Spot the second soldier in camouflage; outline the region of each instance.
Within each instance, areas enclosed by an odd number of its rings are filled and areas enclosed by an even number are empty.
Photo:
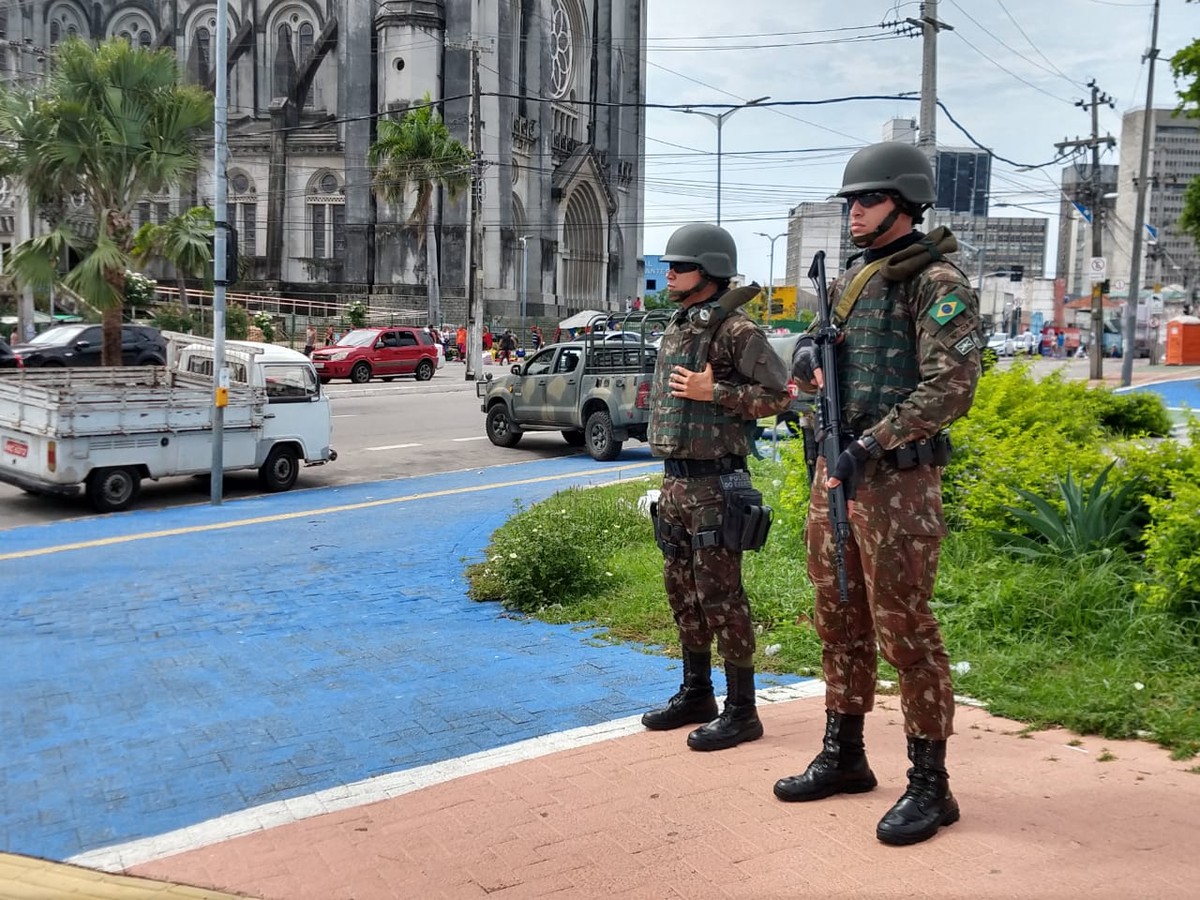
[[[893,845],[924,841],[960,817],[945,766],[946,741],[952,733],[954,705],[948,658],[931,604],[944,525],[940,473],[951,452],[944,428],[969,410],[979,375],[981,345],[977,296],[961,271],[944,257],[956,249],[955,238],[942,228],[926,236],[912,228],[934,199],[931,167],[923,154],[912,145],[890,142],[866,147],[848,161],[839,195],[849,202],[851,240],[864,251],[837,280],[830,293],[841,335],[836,351],[840,397],[844,450],[837,460],[818,459],[806,529],[808,571],[815,588],[815,625],[822,641],[827,717],[823,749],[803,773],[777,781],[774,794],[784,801],[805,801],[872,790],[877,781],[867,762],[863,740],[864,715],[873,709],[878,650],[897,670],[910,761],[908,789],[877,824],[877,839]],[[839,594],[827,489],[843,484],[850,503],[851,538],[845,551],[850,593],[845,603]],[[794,354],[793,373],[804,389],[823,382],[818,351],[811,339],[801,339]]]

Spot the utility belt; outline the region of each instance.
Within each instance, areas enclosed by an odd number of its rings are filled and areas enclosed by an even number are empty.
[[[748,473],[744,468],[719,475],[724,504],[720,524],[691,533],[681,525],[664,522],[658,514],[658,502],[651,503],[650,510],[656,542],[666,557],[673,558],[688,557],[695,550],[720,546],[735,552],[759,550],[765,544],[771,526],[772,508],[763,504],[762,494],[753,487]],[[701,463],[711,467],[722,460],[667,460],[668,465],[673,462]],[[675,477],[699,477],[698,472],[692,471],[692,475]],[[726,457],[726,459],[740,459],[744,466],[744,457]]]
[[[933,437],[905,443],[884,452],[882,459],[901,471],[922,466],[944,467],[949,463],[952,451],[952,445],[949,433],[945,431],[939,431]],[[858,439],[859,435],[849,434],[842,434],[842,447]],[[818,440],[818,455],[823,456],[821,444]]]
[[[746,460],[744,456],[729,455],[716,459],[699,459],[669,458],[664,460],[664,472],[667,476],[677,478],[706,477],[731,473],[746,468]]]

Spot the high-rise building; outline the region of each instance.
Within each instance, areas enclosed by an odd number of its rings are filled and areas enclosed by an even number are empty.
[[[973,284],[977,282],[982,267],[982,274],[1019,271],[1030,278],[1041,277],[1044,269],[1049,220],[1044,217],[980,217],[934,209],[926,212],[921,228],[928,232],[939,226],[948,226],[960,241],[960,251],[955,261],[970,277]]]
[[[956,213],[966,213],[977,216],[986,216],[988,212],[988,197],[990,190],[991,157],[987,151],[976,149],[963,149],[939,148],[936,153],[935,173],[936,189],[936,208]]]
[[[784,284],[797,287],[797,309],[816,310],[816,299],[807,276],[813,257],[818,250],[826,251],[826,271],[830,280],[841,271],[845,257],[844,252],[847,230],[846,223],[847,209],[844,199],[825,201],[803,202],[790,210],[788,223],[787,258]]]
[[[1157,282],[1194,287],[1200,280],[1200,253],[1193,238],[1181,230],[1178,224],[1186,189],[1193,179],[1200,177],[1200,131],[1195,120],[1175,115],[1172,109],[1153,109],[1145,216],[1146,230],[1143,234],[1143,258],[1140,270],[1142,288]],[[1131,271],[1132,231],[1136,208],[1137,179],[1139,170],[1144,111],[1138,108],[1124,114],[1122,125],[1114,229],[1116,233],[1112,253],[1107,252],[1110,280],[1128,281]]]

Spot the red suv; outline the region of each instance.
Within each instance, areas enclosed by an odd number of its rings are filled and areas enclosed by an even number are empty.
[[[423,328],[404,326],[363,327],[350,331],[332,346],[315,349],[310,357],[323,384],[335,378],[346,378],[355,383],[366,383],[376,376],[388,382],[398,376],[414,376],[419,381],[432,379],[439,362],[437,349],[429,332]]]

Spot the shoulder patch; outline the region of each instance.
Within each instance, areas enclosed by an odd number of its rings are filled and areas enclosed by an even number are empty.
[[[929,315],[939,326],[943,326],[967,310],[967,306],[956,294],[952,293],[940,301],[936,302],[930,310]]]
[[[978,349],[981,342],[973,332],[958,341],[954,346],[955,350],[962,356],[966,357],[973,352]]]

